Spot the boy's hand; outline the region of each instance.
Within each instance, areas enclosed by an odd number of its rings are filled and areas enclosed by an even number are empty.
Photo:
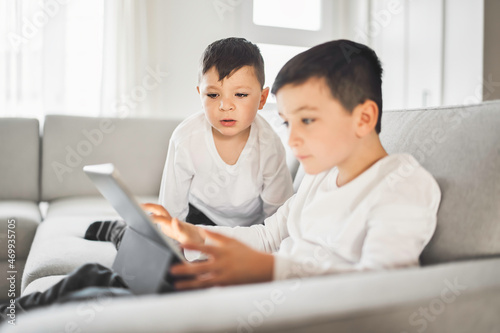
[[[206,237],[210,238],[213,244],[211,245],[188,243],[183,244],[182,248],[200,251],[207,254],[209,259],[203,262],[196,262],[188,264],[178,264],[172,267],[170,271],[171,275],[191,275],[195,278],[188,280],[180,280],[175,283],[176,289],[192,289],[205,287],[251,283],[271,281],[273,277],[274,257],[270,254],[257,251],[251,248],[235,239],[213,232],[200,228]]]
[[[152,203],[144,203],[146,204],[141,204],[141,208],[147,212],[151,213],[154,215],[156,215],[163,216],[169,220],[171,219],[171,217],[167,210],[161,205],[156,204]]]
[[[159,224],[163,233],[172,238],[176,240],[182,244],[186,243],[195,244],[204,244],[205,240],[204,234],[202,232],[203,229],[189,223],[184,222],[180,221],[176,218],[171,219],[166,217],[162,215],[152,215],[151,217],[154,221],[154,222]]]

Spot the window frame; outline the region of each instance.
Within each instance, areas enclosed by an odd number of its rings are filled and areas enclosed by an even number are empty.
[[[325,0],[321,0],[321,25],[320,29],[316,31],[266,26],[257,25],[253,21],[253,0],[242,2],[240,8],[240,18],[242,35],[255,43],[309,47],[331,40],[334,35],[335,29],[333,17],[338,6],[337,1]]]

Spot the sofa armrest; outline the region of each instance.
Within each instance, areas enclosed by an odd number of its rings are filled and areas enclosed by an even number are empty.
[[[41,215],[38,206],[35,202],[22,200],[11,200],[9,201],[0,201],[0,267],[2,274],[9,276],[14,275],[16,278],[8,280],[4,277],[0,280],[0,300],[4,300],[8,297],[11,281],[15,281],[15,293],[18,297],[20,293],[21,279],[26,261],[33,241],[36,230],[41,221]],[[10,244],[11,256],[9,258],[9,246]],[[7,272],[16,272],[12,273],[7,274]]]

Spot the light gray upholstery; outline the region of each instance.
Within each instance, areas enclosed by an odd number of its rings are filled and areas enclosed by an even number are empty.
[[[169,138],[178,121],[162,119],[139,119],[99,118],[51,115],[46,117],[44,126],[42,150],[42,201],[49,201],[70,196],[89,195],[99,195],[97,190],[82,170],[84,165],[106,163],[111,162],[116,165],[124,181],[135,195],[158,195],[160,182],[168,147]]]
[[[0,118],[0,200],[25,200],[38,201],[39,195],[39,144],[40,140],[39,129],[39,123],[37,119],[5,118]]]
[[[24,291],[23,289],[23,294],[26,295],[30,294],[34,292],[42,292],[46,290],[52,286],[56,284],[61,280],[66,277],[66,274],[62,275],[52,275],[39,278],[35,280],[31,283],[28,286]]]
[[[0,301],[7,299],[10,288],[10,281],[6,278],[15,275],[15,292],[17,296],[21,295],[21,283],[26,260],[27,259],[36,230],[41,220],[40,211],[36,203],[24,200],[4,200],[0,202],[0,270],[1,274],[0,285]],[[8,249],[8,225],[14,233],[10,234],[10,240],[14,240],[13,246],[14,256],[13,261],[9,262]],[[6,273],[8,272],[16,272],[14,273]]]
[[[39,197],[39,156],[40,144],[39,123],[37,119],[8,118],[0,118],[0,271],[2,272],[0,280],[0,300],[6,299],[10,285],[7,279],[7,271],[16,271],[16,294],[20,296],[21,279],[26,259],[37,227],[41,220],[40,212],[37,204]],[[8,262],[8,254],[7,227],[10,219],[16,222],[10,223],[14,228],[11,236],[15,236],[15,261],[13,270]]]
[[[41,215],[37,204],[31,201],[11,200],[0,201],[0,244],[5,245],[0,248],[0,261],[7,259],[7,232],[8,220],[13,220],[14,222],[9,224],[13,225],[12,229],[15,233],[16,249],[16,258],[21,259],[27,258],[35,232],[41,220]]]
[[[384,112],[381,138],[384,145],[389,153],[410,152],[437,180],[442,192],[442,198],[439,210],[437,228],[434,236],[421,257],[422,263],[427,264],[500,255],[500,100],[477,105],[431,109]],[[400,174],[404,178],[404,169]]]

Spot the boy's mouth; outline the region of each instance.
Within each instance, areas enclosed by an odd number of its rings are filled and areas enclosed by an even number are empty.
[[[229,127],[236,125],[234,124],[236,124],[236,120],[232,119],[224,119],[219,122],[224,126]]]

